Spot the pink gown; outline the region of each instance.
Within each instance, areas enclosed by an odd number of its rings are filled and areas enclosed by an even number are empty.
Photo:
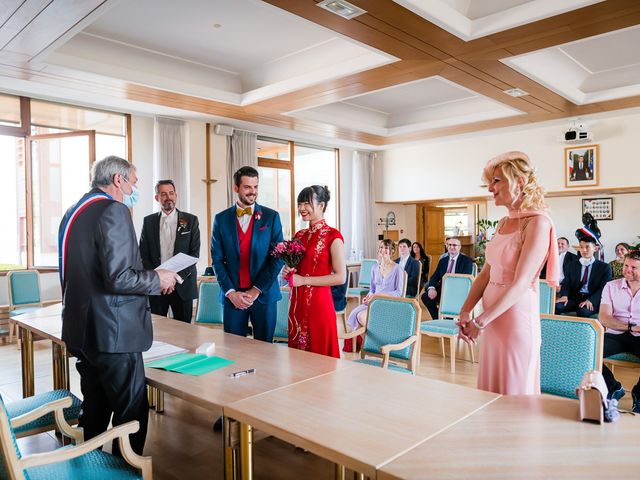
[[[512,307],[488,324],[482,334],[480,349],[481,353],[478,380],[478,388],[484,390],[507,395],[540,394],[540,357],[541,337],[538,278],[541,265],[536,276],[531,279],[531,285]],[[490,267],[490,280],[484,292],[482,299],[485,310],[494,303],[504,294],[505,288],[513,282],[523,240],[521,232],[528,221],[524,219],[519,231],[508,234],[500,234],[499,229],[486,247],[486,260]],[[533,247],[548,252],[549,244],[545,243]]]

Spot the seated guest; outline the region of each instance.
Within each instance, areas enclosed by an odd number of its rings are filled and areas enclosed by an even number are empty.
[[[599,320],[606,329],[603,353],[604,358],[621,353],[631,353],[640,357],[640,294],[640,251],[631,251],[625,255],[623,265],[623,278],[611,281],[606,284],[603,290],[599,316]],[[607,366],[603,365],[603,374],[609,393],[609,397],[619,400],[626,394],[622,384],[616,380],[613,374]],[[632,390],[633,406],[633,412],[640,413],[640,378]]]
[[[608,263],[612,269],[612,273],[613,279],[618,279],[623,278],[623,265],[625,257],[631,249],[627,243],[621,242],[616,245],[615,249],[616,259]]]
[[[445,274],[449,273],[466,274],[472,274],[473,270],[473,260],[460,252],[461,247],[461,243],[459,239],[455,237],[451,237],[446,240],[446,246],[448,254],[440,259],[437,267],[430,279],[426,289],[421,298],[423,302],[429,311],[432,319],[437,319],[439,311],[438,307],[441,293],[442,280]]]
[[[347,304],[346,295],[348,288],[349,275],[347,271],[346,279],[344,283],[339,285],[335,285],[330,287],[335,311],[338,312],[345,310]]]
[[[389,239],[384,239],[379,243],[378,254],[378,264],[371,270],[371,276],[370,291],[364,298],[362,304],[351,311],[347,323],[352,331],[366,324],[367,307],[370,299],[376,294],[382,294],[399,297],[402,295],[404,278],[403,271],[399,264],[395,263],[391,258],[395,250],[393,241]],[[348,352],[352,352],[352,339],[346,339],[344,343],[343,351]],[[357,336],[357,350],[359,351],[362,341],[362,336]]]
[[[420,291],[424,286],[427,282],[430,268],[430,257],[426,253],[422,245],[418,242],[414,242],[412,246],[411,256],[415,259],[419,261],[422,265],[421,276],[418,289]]]
[[[580,251],[581,257],[578,262],[573,262],[568,266],[566,274],[561,285],[560,294],[555,307],[555,314],[561,314],[574,311],[578,317],[588,317],[598,313],[603,289],[606,283],[612,279],[611,268],[608,264],[595,259],[596,243],[595,237],[583,236],[580,240]]]
[[[407,280],[406,297],[415,297],[418,291],[419,277],[420,263],[411,256],[411,240],[404,238],[398,242],[398,249],[400,256],[395,261],[403,270],[407,272]]]
[[[559,282],[561,283],[565,277],[567,268],[570,263],[578,260],[578,256],[570,252],[569,251],[569,240],[565,237],[559,237],[557,241],[559,257],[559,264],[562,267],[559,273]],[[546,278],[546,261],[540,275],[541,280]]]

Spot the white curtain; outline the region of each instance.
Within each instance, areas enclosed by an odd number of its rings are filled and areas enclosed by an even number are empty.
[[[168,118],[156,117],[154,127],[154,186],[157,181],[169,179],[173,181],[178,195],[176,207],[186,210],[189,208],[188,201],[189,197],[187,189],[186,140],[186,129],[185,122]],[[156,202],[156,209],[159,208]]]
[[[232,136],[227,138],[227,145],[228,187],[228,206],[232,205],[234,201],[233,182],[233,175],[241,166],[249,166],[257,168],[258,164],[257,155],[257,147],[256,143],[257,137],[257,133],[235,130]]]
[[[377,239],[374,212],[374,164],[376,156],[376,152],[364,152],[354,151],[352,161],[352,197],[351,226],[352,230],[351,239],[351,247],[359,257],[360,252],[364,258],[376,258],[376,251]]]

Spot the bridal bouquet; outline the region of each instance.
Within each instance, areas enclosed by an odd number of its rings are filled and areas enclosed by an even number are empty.
[[[271,255],[278,259],[282,260],[288,268],[296,268],[299,264],[303,257],[305,252],[305,248],[299,241],[294,239],[295,240],[286,240],[277,244],[273,249]],[[289,283],[289,286],[292,287],[292,273],[285,277]]]

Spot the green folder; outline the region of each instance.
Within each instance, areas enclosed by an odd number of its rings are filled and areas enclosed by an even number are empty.
[[[157,368],[189,375],[199,376],[235,363],[235,361],[226,359],[221,357],[213,356],[209,357],[202,354],[183,353],[146,363],[145,367]]]

